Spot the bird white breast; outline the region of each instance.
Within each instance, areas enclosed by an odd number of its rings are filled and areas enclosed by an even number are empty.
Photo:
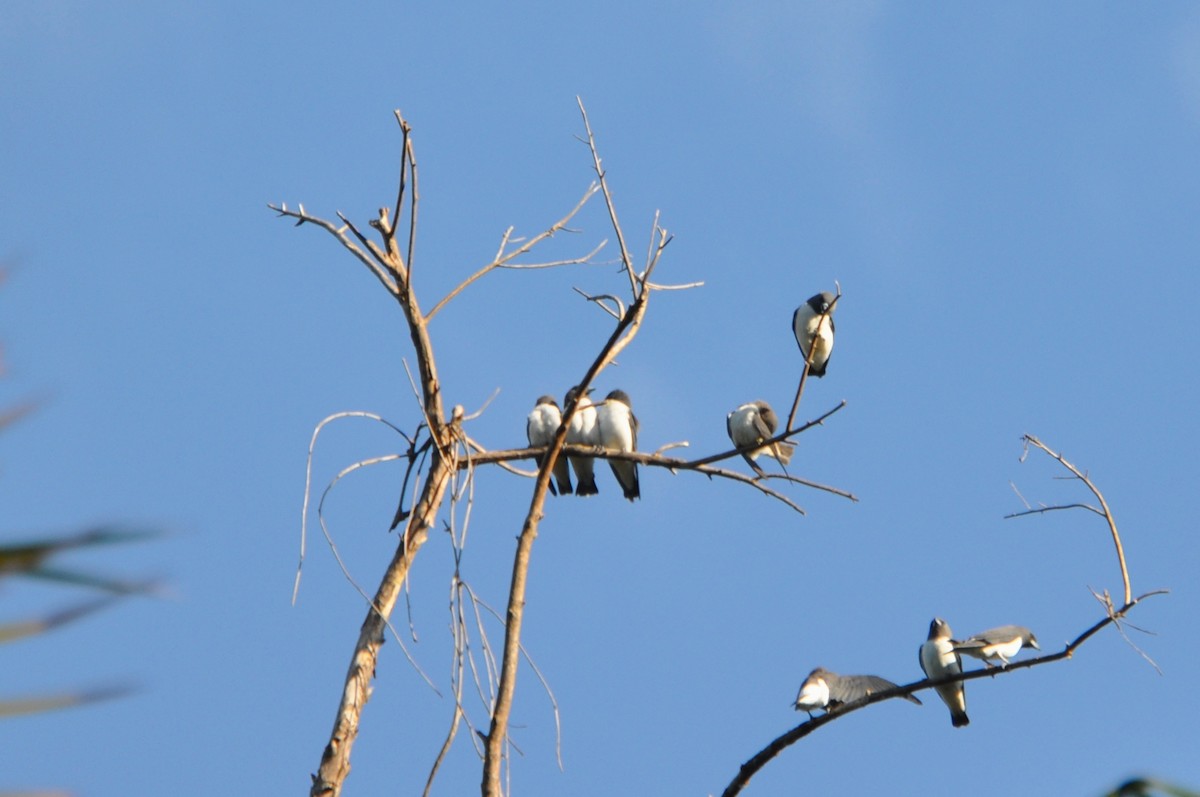
[[[814,351],[813,360],[819,362],[827,359],[831,351],[833,342],[833,332],[831,326],[831,317],[827,316],[823,317],[815,316],[807,321],[806,328],[806,333],[809,339],[813,341]]]
[[[527,433],[531,446],[540,446],[549,444],[561,422],[561,415],[553,406],[543,404],[536,407],[528,417]]]
[[[961,667],[950,640],[940,638],[926,641],[921,648],[921,664],[930,680],[961,672]]]
[[[999,658],[1004,660],[1008,660],[1019,652],[1022,646],[1022,640],[1019,636],[1009,641],[986,645],[982,647],[981,652],[988,658]]]
[[[827,683],[822,679],[809,679],[802,686],[796,701],[796,709],[804,711],[812,711],[824,708],[829,704],[830,692]]]
[[[607,448],[620,451],[634,451],[633,437],[630,408],[621,402],[615,401],[608,401],[596,411],[596,424],[599,444]]]
[[[597,444],[596,428],[597,422],[597,412],[590,400],[585,398],[580,400],[579,406],[568,428],[567,442],[581,444]]]
[[[814,362],[822,362],[829,357],[833,343],[832,317],[828,315],[823,317],[815,312],[809,307],[805,306],[802,313],[796,320],[796,328],[794,332],[799,339],[803,334],[803,340],[815,349],[812,358]]]
[[[758,413],[757,408],[753,405],[744,405],[735,411],[730,421],[730,427],[734,444],[739,447],[745,447],[757,444],[760,440],[754,423]],[[752,458],[757,457],[758,452],[754,452],[750,454]]]

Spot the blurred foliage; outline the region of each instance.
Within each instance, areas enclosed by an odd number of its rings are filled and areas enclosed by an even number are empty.
[[[1200,792],[1186,789],[1152,778],[1133,778],[1121,784],[1114,790],[1107,793],[1106,797],[1200,797]]]
[[[144,540],[157,533],[110,526],[101,526],[78,532],[54,536],[46,535],[32,540],[0,544],[0,581],[14,577],[25,577],[101,592],[102,596],[44,614],[0,623],[0,645],[22,640],[54,630],[109,606],[126,596],[154,592],[155,583],[147,581],[129,581],[61,566],[55,561],[65,552]],[[52,694],[0,699],[0,718],[36,713],[103,700],[127,693],[130,688],[108,686],[64,691]],[[37,402],[28,400],[0,407],[0,433],[36,408]],[[0,378],[6,373],[2,347],[0,348]],[[0,284],[4,281],[8,271],[0,265]]]

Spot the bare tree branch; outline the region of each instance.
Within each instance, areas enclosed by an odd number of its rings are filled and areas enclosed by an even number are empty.
[[[371,271],[390,293],[394,295],[398,293],[398,287],[386,268],[377,263],[345,235],[346,226],[337,227],[329,221],[308,215],[300,204],[298,211],[290,211],[285,203],[278,205],[268,205],[269,209],[274,210],[279,216],[299,219],[297,224],[311,223],[325,230],[335,237],[345,248]]]
[[[850,713],[885,700],[899,698],[949,683],[1008,675],[1016,671],[1070,658],[1083,643],[1106,626],[1115,622],[1143,600],[1154,595],[1164,594],[1167,590],[1156,590],[1139,596],[1086,629],[1060,651],[1047,655],[1011,662],[1005,667],[994,667],[965,671],[959,674],[933,680],[925,679],[868,695],[862,699],[845,704],[832,711],[804,722],[778,737],[740,766],[739,771],[722,793],[722,797],[733,797],[741,792],[755,774],[788,747],[824,726]]]
[[[586,143],[592,157],[594,170],[598,177],[604,196],[609,217],[617,239],[623,268],[629,279],[632,293],[637,294],[637,283],[633,270],[632,261],[616,212],[612,197],[607,185],[606,174],[602,167],[599,154],[586,112],[581,98],[577,96],[577,101],[583,121],[587,136]]]
[[[1023,439],[1027,446],[1032,445],[1056,460],[1086,486],[1100,504],[1101,510],[1086,505],[1074,504],[1070,506],[1085,508],[1103,516],[1109,527],[1119,564],[1124,592],[1124,602],[1127,606],[1131,600],[1132,591],[1122,543],[1114,518],[1103,495],[1086,474],[1082,472],[1058,453],[1052,450],[1033,435],[1025,434]],[[1022,512],[1010,517],[1036,513],[1034,512]],[[1047,507],[1044,511],[1065,507]]]
[[[312,466],[315,446],[323,429],[333,421],[343,418],[359,417],[370,419],[387,426],[406,439],[411,447],[415,442],[400,429],[376,414],[362,411],[338,412],[325,418],[316,426],[311,436],[306,459],[305,482],[302,510],[299,557],[292,596],[292,605],[296,603],[306,551],[307,527],[312,481]]]
[[[1121,622],[1130,610],[1144,599],[1154,595],[1165,594],[1168,590],[1155,590],[1134,598],[1128,596],[1121,607],[1115,609],[1108,595],[1093,594],[1104,606],[1106,616],[1082,632],[1059,652],[1008,663],[1001,667],[986,667],[936,679],[926,679],[869,695],[863,699],[846,704],[821,716],[802,723],[774,740],[743,764],[734,778],[722,793],[722,797],[732,797],[740,793],[754,775],[783,750],[823,726],[851,712],[884,700],[907,696],[919,691],[951,683],[1009,674],[1015,671],[1070,658],[1083,643],[1109,624],[1114,624],[1125,637]],[[1025,443],[1041,449],[1061,463],[1088,486],[1104,508],[1104,515],[1108,519],[1120,562],[1124,584],[1127,591],[1129,583],[1119,537],[1106,502],[1099,490],[1076,468],[1031,435],[1024,435]],[[1157,665],[1142,651],[1130,643],[1133,648],[1157,669]]]
[[[452,290],[429,311],[425,320],[430,320],[448,303],[469,286],[496,268],[506,267],[516,258],[526,254],[540,243],[556,233],[567,229],[567,225],[582,209],[599,188],[594,182],[587,190],[571,211],[550,227],[527,241],[521,246],[506,254],[502,254],[504,246],[508,241],[511,228],[505,233],[501,246],[501,250],[491,262],[482,267]],[[584,257],[560,261],[562,265],[586,263],[597,252],[598,248]]]
[[[308,214],[302,205],[292,211],[284,204],[268,206],[281,216],[296,219],[297,226],[310,223],[327,231],[372,272],[397,301],[405,317],[417,363],[420,408],[428,438],[421,442],[420,431],[408,439],[408,466],[395,523],[407,521],[396,550],[372,599],[355,645],[334,724],[318,773],[313,776],[311,795],[338,795],[350,768],[350,754],[370,688],[378,655],[395,603],[405,586],[409,567],[433,525],[457,470],[471,467],[471,442],[460,429],[466,413],[457,405],[449,417],[444,413],[440,382],[428,329],[429,321],[454,296],[494,268],[539,268],[591,260],[597,249],[580,258],[534,263],[515,262],[545,239],[562,230],[600,186],[594,184],[565,218],[505,254],[506,245],[513,243],[510,229],[503,237],[499,254],[492,262],[458,286],[428,314],[423,313],[411,284],[419,204],[418,170],[410,127],[399,111],[394,112],[401,131],[400,175],[394,207],[383,207],[369,225],[382,236],[383,247],[371,240],[340,212],[340,225]],[[411,510],[403,508],[408,480],[428,457],[428,471]],[[407,250],[402,256],[396,242],[405,201],[409,203]],[[370,463],[365,461],[352,466],[337,477]],[[306,487],[304,514],[307,518],[309,493]],[[304,548],[302,530],[301,561]]]
[[[1031,509],[1019,512],[1013,513],[1003,516],[1004,519],[1009,519],[1044,513],[1054,511],[1079,508],[1087,510],[1095,513],[1103,517],[1104,513],[1100,510],[1088,504],[1076,503],[1073,504],[1049,506],[1045,506],[1035,509]]]
[[[388,243],[386,251],[368,240],[342,214],[342,228],[301,211],[293,212],[282,205],[273,209],[282,215],[298,219],[298,223],[311,222],[331,233],[342,245],[371,270],[400,304],[409,328],[420,375],[422,411],[428,421],[432,450],[430,469],[419,498],[393,556],[370,603],[348,669],[335,721],[317,773],[312,778],[311,795],[338,795],[350,768],[349,758],[358,731],[362,710],[369,698],[371,682],[389,618],[406,579],[411,562],[432,528],[450,480],[458,465],[454,450],[455,428],[461,418],[445,419],[432,344],[428,336],[427,323],[409,283],[416,230],[410,229],[407,267],[398,255],[396,247]],[[416,182],[416,162],[406,121],[396,112],[402,131],[401,174],[407,173],[412,184],[410,225],[415,225],[419,201]],[[384,210],[375,226],[388,242],[395,233]],[[345,236],[347,228],[358,240],[359,244]],[[403,186],[398,192],[398,209],[404,193]]]

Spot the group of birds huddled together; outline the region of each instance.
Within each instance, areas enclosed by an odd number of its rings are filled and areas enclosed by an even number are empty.
[[[934,680],[962,673],[962,654],[983,660],[985,667],[993,667],[996,660],[1002,669],[1023,648],[1041,650],[1034,634],[1025,626],[1007,625],[987,630],[961,641],[954,640],[949,625],[939,617],[931,622],[927,640],[919,648],[919,662],[927,678]],[[809,674],[801,686],[795,702],[795,709],[808,712],[811,718],[813,710],[836,711],[840,706],[888,689],[897,688],[897,684],[875,675],[839,675],[819,667]],[[935,686],[939,696],[949,709],[953,727],[962,727],[970,724],[966,709],[965,689],[962,680]],[[921,701],[910,694],[902,697],[920,706]]]
[[[574,445],[595,446],[618,452],[636,452],[639,425],[627,393],[620,389],[611,391],[601,403],[594,404],[589,396],[594,390],[590,387],[581,395],[578,385],[570,389],[564,398],[563,408],[576,401],[578,406],[568,427],[565,443]],[[755,472],[762,476],[763,470],[755,461],[761,455],[772,457],[784,467],[789,463],[795,448],[793,444],[781,442],[762,445],[774,436],[778,427],[778,417],[767,401],[757,400],[739,406],[727,415],[727,432],[732,442]],[[792,322],[793,333],[811,375],[824,377],[833,346],[834,325],[832,314],[837,297],[827,291],[813,296],[794,311]],[[572,455],[555,461],[550,491],[555,495],[575,494],[581,496],[597,495],[593,457]],[[527,420],[527,438],[531,448],[550,446],[562,422],[562,413],[553,395],[539,396]],[[611,459],[609,463],[626,499],[633,501],[641,497],[637,463]],[[538,455],[535,459],[540,470],[545,455]],[[572,486],[571,469],[577,482]]]
[[[599,446],[612,451],[631,452],[636,450],[639,424],[632,410],[630,397],[622,390],[612,390],[601,404],[593,404],[588,395],[594,391],[590,387],[581,395],[578,386],[569,389],[564,400],[564,407],[577,401],[577,408],[567,429],[566,444]],[[550,490],[555,495],[575,494],[585,496],[598,494],[594,471],[594,458],[586,456],[561,457],[555,462]],[[552,442],[562,422],[562,415],[553,396],[542,395],[527,420],[527,436],[531,447],[545,447]],[[640,497],[637,464],[633,462],[609,460],[611,468],[627,499],[633,501]],[[573,489],[568,462],[575,473],[577,483]],[[544,454],[535,458],[540,469]]]

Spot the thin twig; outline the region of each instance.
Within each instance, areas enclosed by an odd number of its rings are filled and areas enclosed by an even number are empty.
[[[631,257],[621,228],[618,219],[610,191],[607,184],[606,174],[602,167],[601,160],[582,99],[577,95],[577,103],[580,110],[587,136],[587,144],[593,160],[594,170],[598,177],[600,187],[604,196],[609,217],[618,242],[623,267],[628,276],[632,293],[637,293],[637,281],[634,274]]]
[[[306,535],[312,479],[312,466],[316,442],[323,428],[333,421],[343,418],[357,417],[366,418],[383,424],[399,434],[412,445],[414,441],[400,429],[377,414],[363,411],[344,411],[327,416],[315,427],[311,437],[306,459],[305,484],[302,507],[302,518],[300,535],[299,556],[292,597],[292,604],[295,605],[297,599],[306,547]]]
[[[544,231],[526,241],[523,245],[506,254],[500,254],[491,262],[479,269],[453,289],[426,314],[426,320],[431,320],[447,304],[469,286],[496,268],[504,267],[514,259],[527,253],[544,240],[567,228],[567,224],[578,214],[598,189],[598,185],[593,182],[571,211]],[[598,247],[584,257],[561,261],[561,265],[586,263],[600,249]],[[506,230],[502,246],[508,242],[509,235]]]
[[[1103,517],[1104,513],[1100,510],[1090,505],[1081,503],[1074,504],[1047,506],[1004,515],[1002,519],[1008,519],[1049,512],[1076,508],[1083,509],[1093,512]]]
[[[588,301],[595,303],[616,320],[620,321],[625,314],[625,307],[622,301],[616,296],[609,294],[604,294],[593,296],[588,294],[575,286],[573,289]],[[616,309],[610,308],[604,301],[610,301],[616,304]]]
[[[327,544],[345,578],[359,595],[377,612],[379,608],[372,603],[372,599],[361,586],[357,579],[351,574],[335,543],[326,523],[323,511],[325,500],[339,481],[345,476],[363,467],[396,459],[394,454],[354,463],[341,471],[327,484],[318,503],[317,512],[318,521]],[[390,618],[385,617],[384,622],[397,641],[410,665],[414,668],[435,694],[441,697],[441,692],[420,666],[407,648],[402,637],[390,622]]]
[[[1119,564],[1123,586],[1125,605],[1130,603],[1132,593],[1130,579],[1122,544],[1113,515],[1103,495],[1089,477],[1069,462],[1059,453],[1052,450],[1033,435],[1025,434],[1023,439],[1027,445],[1031,445],[1041,450],[1056,460],[1086,486],[1100,504],[1102,512],[1086,505],[1077,505],[1102,515],[1108,524]],[[1020,515],[1031,513],[1016,513]]]
[[[299,211],[288,210],[286,204],[267,206],[281,216],[299,219],[299,223],[311,223],[327,231],[339,241],[354,257],[367,266],[385,288],[394,295],[398,294],[399,288],[390,272],[369,256],[345,235],[345,227],[338,228],[332,223],[326,220],[308,215],[301,204]]]

